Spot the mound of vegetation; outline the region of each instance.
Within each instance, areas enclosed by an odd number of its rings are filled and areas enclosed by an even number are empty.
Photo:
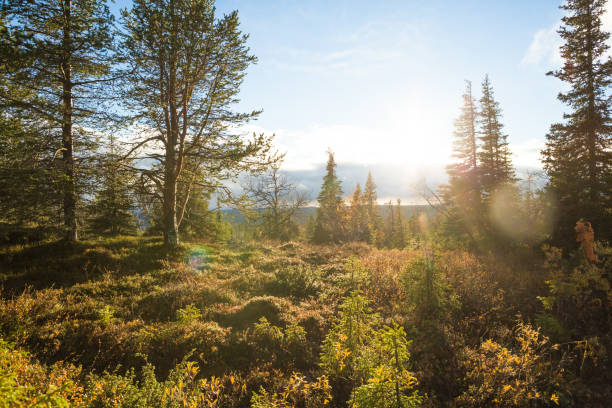
[[[550,278],[550,290],[533,286],[516,289],[522,273],[507,277],[509,266],[462,250],[425,249],[378,249],[362,245],[316,246],[303,243],[263,243],[233,248],[226,245],[206,246],[190,244],[166,251],[158,238],[117,237],[65,246],[57,243],[10,247],[3,251],[2,297],[0,307],[0,328],[3,340],[0,380],[12,402],[82,406],[218,406],[270,407],[365,406],[439,406],[453,403],[463,406],[524,406],[535,404],[554,406],[598,392],[601,398],[608,396],[606,344],[610,333],[593,317],[588,339],[574,340],[588,328],[571,329],[587,321],[570,315],[571,302],[589,302],[595,313],[599,302],[609,302],[610,288],[605,286],[604,268],[583,258],[569,276],[556,251],[550,248],[545,272]],[[528,322],[538,320],[547,335]],[[597,249],[600,256],[607,257],[606,247]],[[541,301],[525,293],[542,293]],[[50,253],[63,255],[46,261]],[[531,301],[517,303],[517,297]],[[193,257],[206,258],[195,263]]]

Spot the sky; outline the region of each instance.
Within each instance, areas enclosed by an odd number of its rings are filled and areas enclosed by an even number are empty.
[[[243,32],[250,34],[248,45],[259,62],[250,68],[241,89],[238,111],[264,109],[258,120],[247,126],[246,131],[275,135],[275,146],[286,155],[283,169],[296,183],[316,196],[320,186],[328,149],[334,151],[343,188],[347,195],[372,172],[380,199],[401,198],[406,203],[421,203],[420,187],[423,183],[434,189],[445,180],[444,166],[450,161],[453,122],[458,115],[466,80],[471,80],[475,96],[479,98],[482,79],[488,74],[503,112],[503,121],[519,175],[524,170],[542,168],[538,157],[550,124],[561,120],[565,107],[555,99],[563,84],[545,73],[560,66],[558,26],[562,15],[560,0],[524,0],[502,1],[480,0],[383,0],[379,1],[345,0],[220,0],[216,2],[218,14],[238,10]],[[111,8],[129,7],[129,0],[117,0]],[[606,14],[603,26],[612,27],[611,20]]]

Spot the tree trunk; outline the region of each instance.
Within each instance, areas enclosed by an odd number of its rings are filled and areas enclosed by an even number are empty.
[[[180,159],[177,157],[178,133],[179,124],[177,108],[176,83],[176,58],[172,49],[170,54],[168,84],[168,88],[167,92],[168,98],[169,121],[167,131],[167,137],[165,165],[164,191],[163,198],[163,212],[164,238],[165,244],[176,248],[179,244],[177,216],[177,190],[178,170],[177,161]],[[174,10],[174,6],[171,1],[170,8],[171,16]]]
[[[63,114],[62,121],[62,141],[64,169],[66,178],[64,186],[64,197],[63,201],[64,221],[64,225],[67,229],[66,238],[68,241],[73,242],[78,240],[78,232],[76,216],[76,204],[75,175],[73,149],[73,111],[72,78],[71,55],[71,0],[64,0],[64,21],[63,44],[64,51],[61,67],[63,72],[62,91]]]
[[[164,184],[163,216],[164,240],[165,244],[174,247],[179,245],[178,227],[176,213],[176,203],[177,187],[176,178],[173,173],[173,164],[166,162],[167,167],[165,185]],[[170,156],[166,159],[170,160]]]
[[[587,26],[587,47],[588,51],[587,55],[588,73],[588,99],[587,116],[586,137],[588,168],[588,173],[589,197],[591,206],[595,207],[599,205],[599,183],[597,171],[596,132],[597,125],[595,120],[596,116],[595,109],[594,70],[594,62],[592,40],[593,33],[591,23],[591,12],[589,7],[588,13]]]

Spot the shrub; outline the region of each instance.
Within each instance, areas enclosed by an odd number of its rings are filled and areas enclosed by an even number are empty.
[[[312,269],[306,265],[291,265],[286,267],[276,270],[274,274],[274,279],[268,283],[267,288],[269,292],[278,296],[289,296],[297,298],[306,298],[317,295],[321,288],[321,272],[317,269]]]
[[[457,399],[458,405],[466,407],[480,407],[487,406],[506,407],[551,406],[559,405],[560,395],[558,388],[563,379],[561,370],[551,365],[549,340],[538,331],[527,324],[519,323],[515,328],[513,338],[509,339],[509,344],[505,346],[489,339],[485,341],[477,348],[466,348],[464,352],[464,363],[467,375],[468,389]]]
[[[177,320],[181,323],[188,323],[199,320],[202,316],[201,311],[197,307],[192,304],[188,304],[185,308],[177,310]]]
[[[25,352],[14,347],[0,338],[0,407],[5,408],[18,407],[22,406],[36,408],[70,407],[69,402],[79,405],[82,395],[82,389],[74,383],[80,371],[72,366],[59,364],[46,368],[35,361]]]
[[[262,387],[258,392],[253,394],[251,401],[251,408],[291,408],[295,407],[312,408],[318,408],[328,406],[332,399],[331,392],[331,388],[327,379],[325,376],[319,377],[313,382],[309,382],[302,376],[297,373],[293,373],[289,380],[284,386],[281,392],[271,394]]]
[[[375,332],[370,344],[361,351],[360,365],[367,367],[368,375],[367,381],[355,389],[351,398],[355,406],[373,408],[403,408],[418,407],[422,401],[415,388],[417,384],[417,378],[407,369],[410,356],[408,349],[408,342],[403,328],[395,324],[391,327],[385,326]]]

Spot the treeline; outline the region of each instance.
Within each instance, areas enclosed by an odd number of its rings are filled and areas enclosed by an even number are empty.
[[[315,216],[311,216],[306,225],[306,237],[315,243],[366,242],[381,247],[401,248],[405,247],[410,236],[414,236],[419,232],[416,225],[419,214],[414,214],[409,221],[405,220],[401,210],[401,200],[395,205],[390,201],[384,219],[378,203],[376,185],[370,172],[362,190],[358,182],[348,202],[345,201],[341,183],[336,173],[336,164],[333,152],[329,151],[325,174],[320,192],[317,198],[318,205]]]
[[[380,248],[404,248],[411,240],[418,241],[423,233],[422,225],[429,213],[420,206],[416,206],[407,219],[400,199],[379,206],[375,181],[369,172],[363,190],[358,182],[351,196],[346,197],[336,171],[337,166],[333,152],[329,151],[326,169],[314,214],[307,215],[306,207],[310,204],[308,194],[300,189],[285,175],[281,173],[277,164],[261,176],[249,179],[243,186],[245,198],[237,208],[243,218],[243,222],[234,223],[232,231],[232,239],[239,240],[244,239],[303,240],[319,244],[336,244],[350,242],[365,242]]]

